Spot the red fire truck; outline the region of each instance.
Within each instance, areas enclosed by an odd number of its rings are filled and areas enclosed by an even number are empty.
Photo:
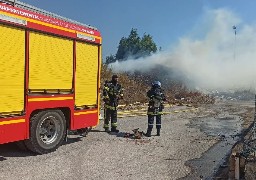
[[[17,141],[24,148],[40,154],[47,153],[56,150],[63,142],[67,136],[67,132],[72,130],[79,132],[86,133],[89,128],[96,126],[99,122],[100,77],[101,55],[101,45],[102,39],[99,31],[94,27],[77,22],[43,10],[15,0],[0,0],[0,32],[1,36],[0,45],[0,68],[0,144]]]

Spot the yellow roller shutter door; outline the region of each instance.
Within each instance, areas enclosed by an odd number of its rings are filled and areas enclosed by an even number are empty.
[[[98,79],[97,81],[98,73],[98,54],[99,56],[98,50],[98,46],[96,45],[89,44],[77,42],[76,49],[76,77],[75,82],[76,80],[75,87],[75,102],[76,106],[80,106],[85,105],[89,106],[96,105],[97,103],[97,97],[98,89],[97,91],[98,83]]]
[[[24,108],[24,82],[25,74],[24,76],[25,68],[25,31],[17,28],[0,25],[0,34],[1,38],[0,45],[0,55],[1,59],[0,64],[1,69],[0,72],[0,87],[1,91],[0,104],[0,113],[5,112],[22,111]]]
[[[73,67],[73,41],[62,38],[34,32],[30,32],[30,39],[29,46],[30,44],[29,57],[29,89],[72,89]]]

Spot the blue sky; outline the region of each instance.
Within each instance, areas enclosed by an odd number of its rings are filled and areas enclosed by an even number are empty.
[[[71,0],[20,0],[23,2],[54,13],[98,28],[102,35],[103,39],[103,58],[111,54],[116,54],[119,41],[123,37],[128,37],[132,28],[136,28],[141,37],[144,33],[151,35],[157,46],[163,50],[149,57],[138,60],[131,59],[121,62],[117,62],[110,65],[116,71],[149,71],[157,65],[162,65],[170,70],[172,78],[184,78],[188,86],[205,89],[254,89],[256,93],[256,82],[255,78],[256,74],[256,14],[255,10],[256,4],[256,0]],[[237,27],[237,34],[235,35],[233,28],[235,24]]]
[[[145,33],[152,35],[154,40],[158,47],[162,47],[163,50],[167,49],[178,41],[182,37],[188,35],[195,26],[203,17],[206,9],[213,9],[226,8],[233,12],[241,18],[244,23],[255,23],[255,14],[256,1],[252,0],[71,0],[22,0],[22,2],[30,4],[40,8],[77,21],[97,27],[101,32],[103,39],[103,57],[116,53],[120,38],[128,36],[132,28],[136,28],[140,36],[141,36]]]

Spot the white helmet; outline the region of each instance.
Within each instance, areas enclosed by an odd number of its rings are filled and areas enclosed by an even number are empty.
[[[161,87],[161,83],[158,81],[154,81],[152,84],[153,87]]]

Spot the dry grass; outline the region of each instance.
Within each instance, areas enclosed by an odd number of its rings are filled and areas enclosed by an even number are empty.
[[[146,96],[146,92],[150,89],[150,84],[154,79],[154,77],[149,75],[136,73],[131,75],[132,74],[124,73],[117,73],[117,74],[119,78],[119,82],[122,86],[124,89],[124,99],[119,103],[122,104],[129,105],[134,104],[138,105],[147,103],[148,100]],[[164,86],[163,84],[163,88],[165,88],[165,93],[167,97],[168,103],[173,104],[191,104],[196,105],[203,104],[214,103],[214,98],[213,98],[208,95],[203,94],[199,92],[197,92],[191,91],[184,86],[178,83],[173,83],[172,81],[172,86]],[[107,65],[103,65],[102,67],[101,80],[101,86],[103,87],[105,80],[111,80],[111,78],[113,74],[112,70],[107,67]]]

